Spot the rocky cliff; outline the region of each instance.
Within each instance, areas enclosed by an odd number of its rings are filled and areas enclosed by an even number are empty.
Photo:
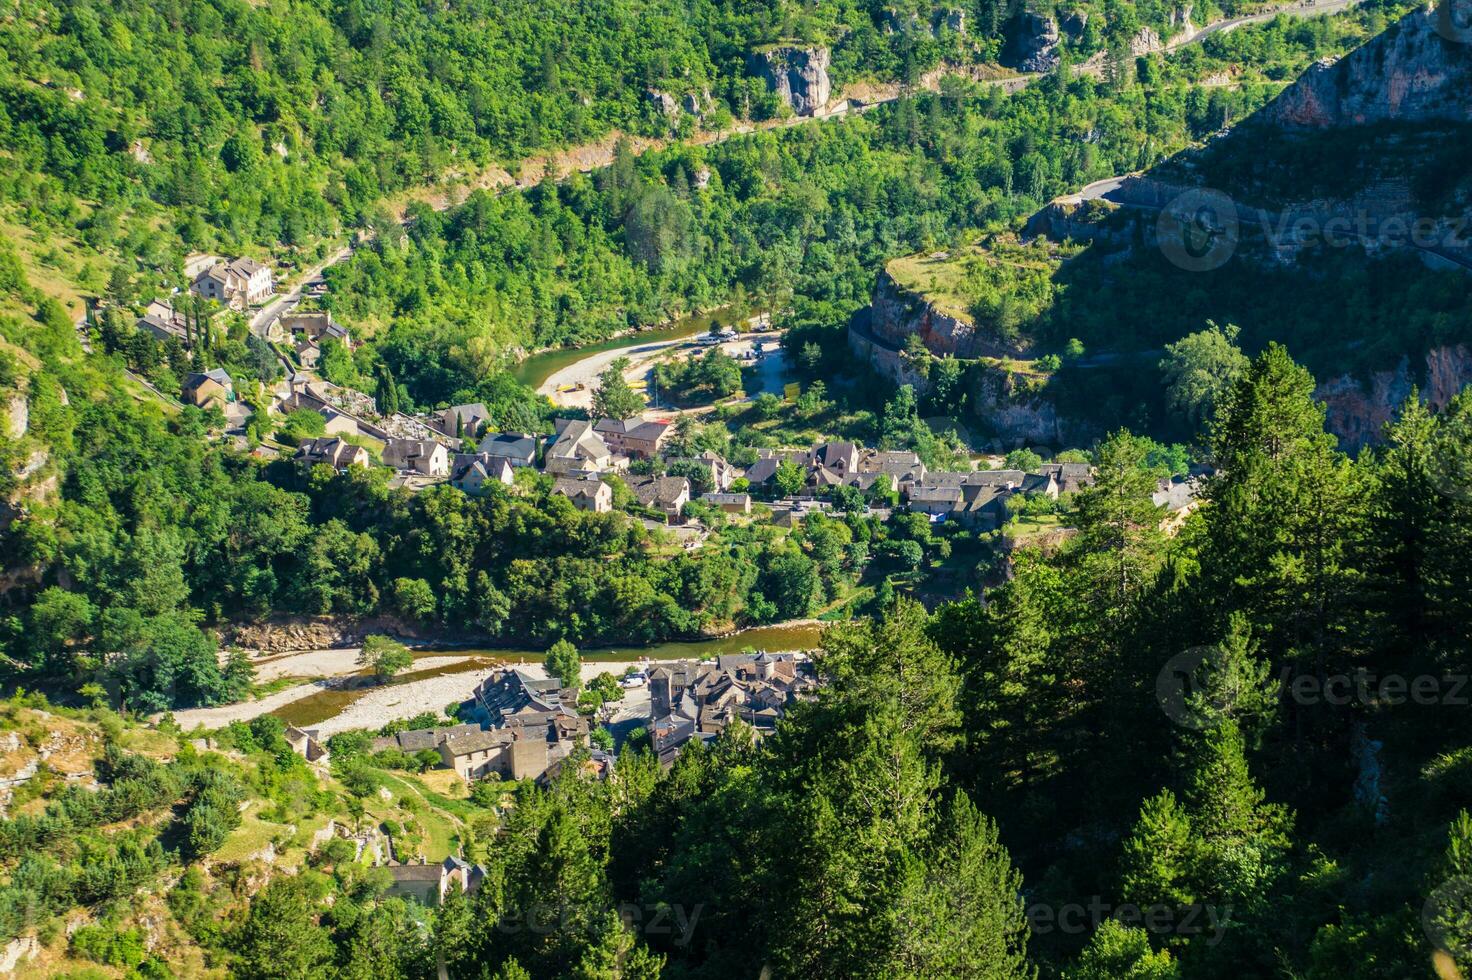
[[[1402,358],[1393,370],[1374,372],[1366,382],[1347,375],[1338,376],[1321,384],[1314,395],[1327,406],[1326,428],[1339,437],[1343,448],[1356,449],[1379,440],[1385,425],[1394,419],[1400,406],[1409,395],[1413,386],[1419,387],[1421,397],[1434,411],[1444,408],[1463,387],[1472,382],[1472,352],[1464,345],[1435,347],[1425,355],[1423,372],[1413,372],[1409,358]]]
[[[1058,21],[1049,16],[1022,10],[1010,22],[1006,31],[1007,40],[1001,58],[1002,64],[1024,72],[1047,72],[1057,66],[1060,60],[1059,47],[1060,37]]]
[[[1381,122],[1472,122],[1472,29],[1460,28],[1447,17],[1455,14],[1455,4],[1441,3],[1438,8],[1414,12],[1338,62],[1320,62],[1263,109],[1259,117],[1264,122],[1287,129],[1324,129]]]
[[[826,106],[831,94],[831,83],[827,71],[830,60],[829,50],[825,47],[776,46],[753,53],[748,59],[748,67],[752,74],[763,79],[771,89],[799,115],[814,115]]]
[[[1019,352],[1015,347],[978,328],[969,318],[944,312],[921,296],[900,287],[887,269],[880,272],[871,302],[869,328],[877,340],[898,350],[904,350],[912,337],[918,337],[930,354],[964,358],[1013,356]]]

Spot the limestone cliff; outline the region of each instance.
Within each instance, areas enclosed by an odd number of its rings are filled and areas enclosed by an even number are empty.
[[[1348,375],[1340,375],[1322,383],[1314,395],[1327,406],[1326,427],[1339,437],[1343,448],[1356,449],[1379,440],[1385,424],[1393,420],[1413,386],[1419,387],[1421,397],[1434,411],[1444,408],[1463,387],[1472,382],[1472,352],[1464,345],[1435,347],[1426,353],[1423,372],[1412,372],[1410,359],[1403,357],[1393,370],[1379,371],[1370,376],[1368,384]]]
[[[942,311],[923,297],[899,286],[887,269],[880,272],[871,302],[869,328],[879,341],[898,350],[904,350],[911,337],[918,337],[930,354],[965,358],[1010,356],[1019,353],[1017,348],[978,328],[969,318]]]
[[[831,83],[827,71],[830,60],[830,51],[825,47],[776,46],[753,53],[748,59],[748,66],[752,74],[763,79],[771,89],[799,115],[813,115],[821,111],[827,104],[831,94]]]
[[[1006,30],[1007,40],[1002,53],[1001,61],[1005,65],[1024,72],[1047,72],[1057,66],[1060,60],[1059,48],[1060,36],[1058,22],[1052,17],[1022,9],[1013,19]]]
[[[1007,358],[1018,353],[1017,349],[978,329],[970,320],[943,312],[925,298],[901,287],[887,270],[880,272],[870,307],[856,315],[848,327],[851,351],[897,385],[909,385],[921,396],[929,389],[929,368],[938,358],[955,357],[970,360],[967,377],[971,415],[977,432],[989,435],[997,448],[1009,448],[1029,444],[1061,444],[1065,429],[1054,404],[1040,390],[1045,379],[1004,367],[1002,360],[981,361],[977,358]],[[917,336],[926,349],[916,357],[907,352]]]
[[[1472,32],[1447,22],[1438,10],[1428,9],[1412,13],[1336,63],[1327,61],[1317,64],[1261,111],[1260,120],[1287,129],[1324,129],[1381,122],[1472,122]]]

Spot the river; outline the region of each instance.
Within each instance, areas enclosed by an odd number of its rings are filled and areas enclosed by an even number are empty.
[[[689,315],[659,326],[641,330],[610,339],[576,347],[559,348],[532,354],[520,362],[512,371],[518,381],[534,389],[540,387],[555,373],[592,355],[655,342],[684,339],[709,331],[714,323],[729,326],[745,320],[750,314],[727,306],[706,313]]]

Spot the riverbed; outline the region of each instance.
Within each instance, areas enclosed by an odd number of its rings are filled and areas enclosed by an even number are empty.
[[[636,331],[614,338],[580,346],[548,350],[529,355],[511,370],[518,381],[534,389],[540,388],[555,374],[593,355],[656,343],[687,339],[710,331],[713,324],[728,326],[743,324],[752,313],[729,307],[723,307],[709,312],[685,316],[663,325]]]
[[[520,664],[542,664],[546,651],[532,648],[498,649],[425,649],[416,651],[414,665],[385,686],[356,664],[356,647],[273,657],[262,663],[258,679],[303,676],[304,682],[255,701],[175,712],[175,721],[187,732],[200,725],[212,729],[270,713],[292,725],[319,729],[324,736],[349,728],[373,728],[427,711],[437,713],[469,698],[476,685],[493,669]],[[632,664],[708,658],[751,649],[784,652],[812,649],[818,645],[822,626],[813,620],[750,628],[724,637],[692,641],[674,641],[646,646],[624,645],[582,650],[584,681],[604,672],[619,674]]]

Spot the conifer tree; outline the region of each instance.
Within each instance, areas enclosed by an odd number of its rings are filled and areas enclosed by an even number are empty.
[[[1153,949],[1149,937],[1144,929],[1127,925],[1113,919],[1108,919],[1100,924],[1076,964],[1064,971],[1063,980],[1180,980],[1181,968],[1168,951]]]
[[[1232,390],[1213,430],[1213,448],[1220,474],[1208,485],[1204,515],[1207,543],[1202,556],[1203,595],[1220,607],[1245,610],[1271,661],[1281,663],[1292,648],[1300,659],[1299,670],[1325,677],[1358,583],[1358,573],[1344,560],[1361,508],[1352,468],[1324,428],[1325,408],[1313,398],[1315,382],[1308,372],[1293,362],[1282,345],[1270,344]]]
[[[1175,906],[1189,905],[1196,900],[1193,878],[1197,859],[1197,843],[1191,819],[1171,791],[1163,789],[1159,794],[1146,800],[1131,835],[1125,842],[1122,864],[1121,894],[1124,900],[1146,907],[1160,903]]]

